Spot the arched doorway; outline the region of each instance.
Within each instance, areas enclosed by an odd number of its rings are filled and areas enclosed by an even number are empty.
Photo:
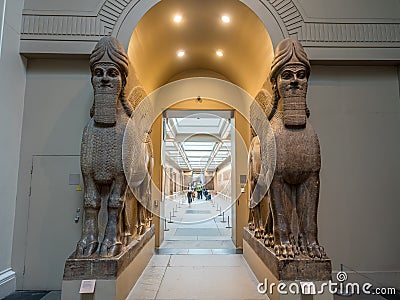
[[[162,182],[163,166],[161,149],[163,137],[162,114],[167,109],[177,109],[189,111],[196,110],[206,111],[209,110],[231,110],[233,118],[232,127],[233,142],[231,146],[232,160],[233,161],[231,174],[232,189],[232,200],[234,204],[232,219],[232,240],[237,248],[241,248],[242,244],[242,228],[247,225],[248,211],[247,201],[248,197],[248,191],[241,189],[243,182],[240,182],[240,178],[247,175],[247,149],[250,142],[250,132],[249,117],[250,105],[254,100],[247,92],[235,85],[223,80],[212,78],[203,77],[199,78],[195,77],[172,82],[153,92],[138,106],[141,111],[141,105],[153,108],[147,114],[153,122],[151,135],[154,149],[154,159],[153,182],[152,197],[157,203],[162,201]],[[156,212],[153,220],[156,225],[156,246],[160,246],[162,242],[164,223],[164,216],[162,211]],[[202,101],[198,101],[196,95],[201,95]],[[162,209],[162,205],[155,206]],[[240,156],[240,160],[235,158]]]
[[[240,118],[235,118],[235,129],[240,133],[245,145],[250,143],[250,129],[247,121],[251,100],[261,87],[269,88],[266,80],[273,54],[272,40],[265,27],[266,21],[270,22],[275,19],[266,17],[269,13],[268,8],[252,7],[253,2],[230,0],[185,1],[179,0],[166,0],[145,5],[141,0],[127,12],[114,34],[127,46],[132,67],[127,87],[128,91],[141,84],[151,98],[156,114],[162,112],[176,102],[189,99],[194,99],[198,96],[224,102],[233,109]],[[162,123],[161,116],[154,119],[152,131],[155,159],[154,184],[160,191],[162,184],[161,149]],[[236,205],[243,207],[234,218],[232,236],[236,247],[242,248],[241,228],[247,224],[247,192],[235,195],[239,199]],[[240,190],[239,175],[247,175],[246,159],[235,163],[232,168],[233,175],[232,180],[235,186],[232,191]],[[154,218],[157,234],[156,247],[161,245],[163,225],[160,219]],[[273,27],[275,39],[281,32],[275,23]],[[161,193],[152,195],[154,199],[161,199]],[[205,110],[211,109],[203,101],[202,105]],[[197,109],[192,101],[188,109]],[[245,148],[240,156],[248,156]],[[263,21],[258,17],[263,14]],[[257,16],[252,9],[259,12]],[[139,22],[138,15],[142,16]]]
[[[232,217],[236,215],[235,197],[231,197],[234,186],[232,167],[235,163],[235,155],[232,155],[232,145],[235,145],[234,112],[233,108],[219,101],[199,97],[195,99],[188,99],[173,105],[163,112],[162,141],[162,162],[163,170],[162,193],[164,232],[160,232],[160,246],[158,254],[189,253],[203,254],[222,253],[236,253],[236,246],[233,242]]]

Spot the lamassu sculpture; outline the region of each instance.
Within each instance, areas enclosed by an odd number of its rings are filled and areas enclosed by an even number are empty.
[[[141,203],[136,200],[127,183],[123,165],[122,150],[125,130],[134,108],[130,102],[125,99],[124,90],[128,73],[128,58],[122,45],[114,37],[103,37],[97,44],[90,57],[91,81],[94,92],[94,101],[90,114],[91,118],[83,132],[81,148],[81,167],[84,183],[84,220],[81,238],[77,245],[76,252],[76,257],[88,257],[97,252],[102,257],[114,256],[120,253],[136,234],[142,234],[150,217]],[[152,159],[151,142],[148,135],[144,142],[147,150],[143,158],[148,173],[146,178],[138,188],[135,194],[136,198],[150,195],[149,184],[152,166]],[[99,213],[102,203],[103,197],[107,206],[107,219],[103,239],[99,245]],[[132,225],[132,222],[136,222],[136,233]]]
[[[260,144],[267,141],[261,141],[257,136],[253,138],[249,155],[249,162],[253,167],[250,175],[251,187],[251,201],[255,204],[251,210],[252,216],[251,224],[255,230],[255,238],[264,238],[265,245],[272,247],[277,257],[293,258],[301,253],[311,258],[326,258],[324,248],[318,243],[317,216],[320,183],[319,176],[321,164],[320,148],[317,136],[308,120],[309,114],[306,102],[310,64],[304,49],[298,41],[293,39],[285,39],[277,46],[270,74],[270,80],[273,92],[272,102],[262,103],[269,97],[264,97],[266,92],[262,89],[256,98],[264,109],[274,135],[276,148],[276,163],[273,179],[269,183],[261,164],[262,155]]]

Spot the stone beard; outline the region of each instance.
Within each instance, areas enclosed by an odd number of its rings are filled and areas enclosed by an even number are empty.
[[[96,123],[106,125],[112,125],[116,123],[117,103],[119,97],[122,89],[122,81],[120,73],[116,66],[111,63],[99,63],[95,65],[92,78],[92,83],[94,91],[94,119]]]
[[[277,83],[279,94],[283,101],[283,119],[286,127],[306,127],[307,111],[306,100],[308,80],[307,79],[305,66],[301,64],[286,65],[281,71],[277,79]]]

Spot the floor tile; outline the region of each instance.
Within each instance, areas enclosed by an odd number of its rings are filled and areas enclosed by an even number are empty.
[[[234,266],[238,266],[238,267],[243,265],[243,260],[241,255],[231,254],[233,255],[197,255],[187,256],[183,255],[179,256],[171,256],[171,258],[169,266],[173,267],[196,266],[202,266],[206,267],[208,266],[213,267],[222,266],[220,267]]]
[[[231,300],[238,299],[268,299],[257,292],[257,285],[241,267],[195,267],[171,267],[167,268],[166,272],[157,295],[156,299],[227,299]]]
[[[167,267],[150,267],[148,266],[134,287],[131,291],[126,300],[147,299],[155,299],[161,283],[163,279]]]
[[[171,257],[170,255],[153,255],[153,256],[150,261],[149,260],[148,266],[157,267],[165,267],[169,264]]]
[[[208,254],[212,254],[212,250],[210,249],[188,249],[188,254],[191,255],[195,254],[200,255]]]

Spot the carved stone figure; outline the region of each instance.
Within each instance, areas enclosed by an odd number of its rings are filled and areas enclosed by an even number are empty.
[[[142,216],[146,216],[140,203],[137,204],[129,187],[124,172],[122,154],[122,147],[125,129],[133,110],[132,104],[125,100],[124,91],[128,74],[128,58],[122,45],[114,37],[103,37],[95,47],[90,57],[91,80],[94,92],[94,101],[90,113],[91,119],[84,129],[81,147],[81,167],[84,183],[84,220],[81,238],[77,245],[76,252],[76,257],[87,257],[97,252],[101,257],[110,257],[119,254],[130,241],[135,234],[131,221],[135,220],[138,233],[142,233],[145,220]],[[99,246],[99,213],[102,203],[102,197],[107,206],[107,219],[103,239]],[[152,154],[151,150],[145,158],[147,164],[152,168]],[[149,185],[138,187],[143,190],[139,195],[145,193],[149,194]],[[139,206],[136,216],[134,212],[135,206]],[[147,143],[147,147],[151,148],[151,144]]]
[[[270,76],[273,92],[272,103],[263,103],[275,137],[276,153],[276,163],[275,172],[267,193],[254,193],[254,187],[251,192],[256,204],[252,210],[256,232],[254,236],[258,238],[264,235],[264,241],[267,246],[272,246],[277,257],[293,258],[301,252],[311,258],[326,258],[323,247],[318,243],[317,216],[320,183],[319,174],[321,165],[320,148],[317,136],[308,120],[309,112],[306,103],[306,98],[310,68],[309,60],[301,45],[297,40],[285,39],[277,47],[271,69]],[[250,160],[256,166],[253,170],[253,188],[258,182],[262,186],[267,183],[259,181],[260,176],[265,182],[265,177],[261,168],[261,150],[259,138],[254,136],[250,153]]]

